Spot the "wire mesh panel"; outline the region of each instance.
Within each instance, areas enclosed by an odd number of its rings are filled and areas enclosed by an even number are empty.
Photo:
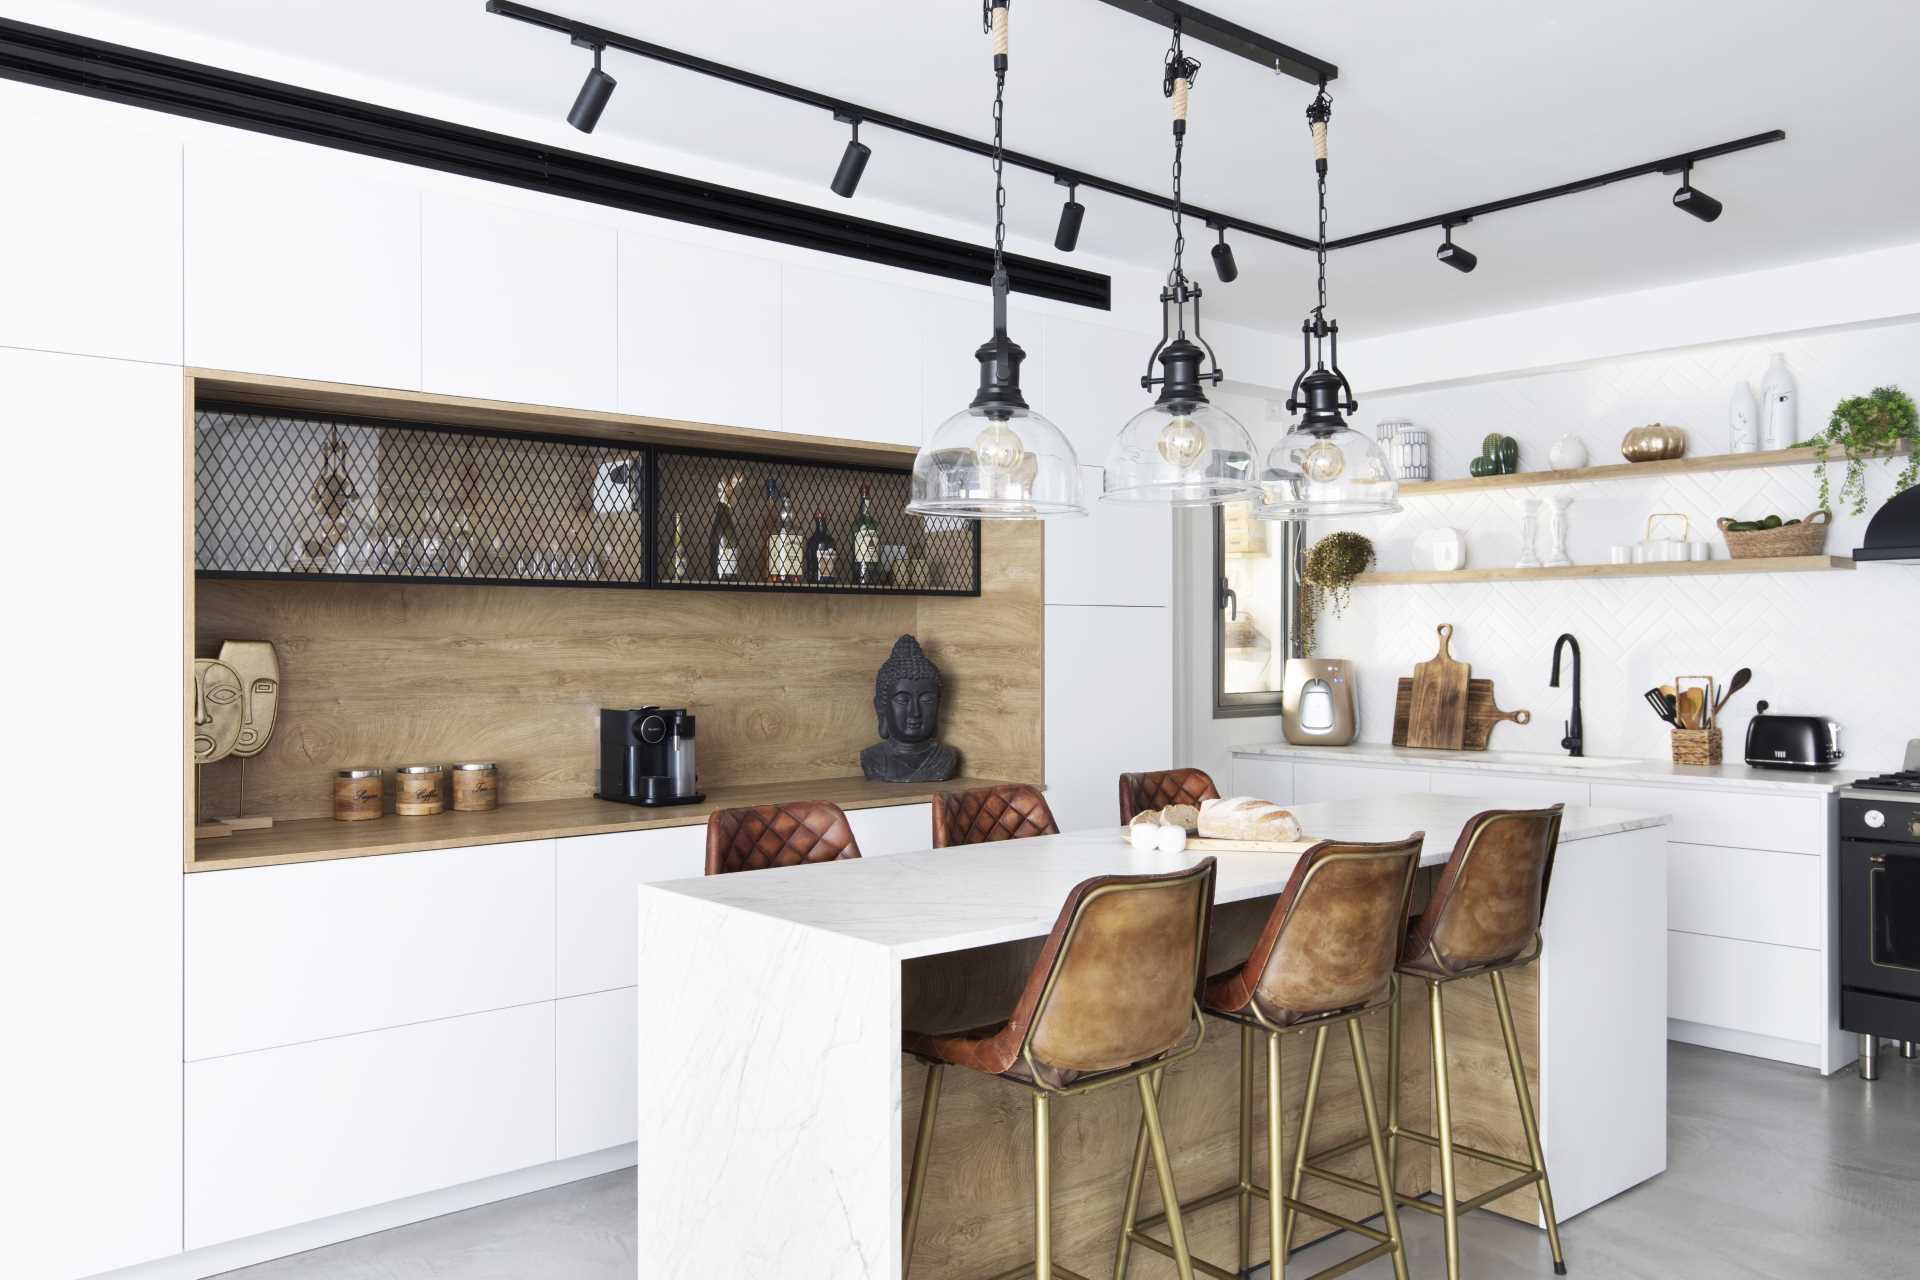
[[[647,451],[644,447],[307,416],[244,408],[202,407],[196,414],[196,568],[204,576],[462,581],[638,587],[647,585]]]
[[[979,533],[977,521],[951,517],[922,517],[905,512],[911,476],[905,471],[661,448],[655,451],[657,534],[656,585],[664,587],[979,595]]]

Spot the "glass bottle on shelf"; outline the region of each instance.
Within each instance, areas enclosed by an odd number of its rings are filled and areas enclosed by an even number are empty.
[[[805,577],[807,582],[825,585],[840,582],[837,546],[828,531],[823,512],[816,512],[814,531],[805,546]]]
[[[795,523],[790,497],[782,495],[778,503],[778,514],[767,542],[768,581],[777,584],[796,584],[802,582],[806,558],[806,544]]]
[[[681,512],[675,512],[672,545],[669,561],[668,576],[672,581],[686,581],[689,567],[684,544]]]
[[[777,473],[770,473],[764,483],[764,498],[757,535],[748,549],[754,558],[754,562],[744,567],[743,576],[754,580],[775,581],[773,562],[773,538],[777,527],[779,507],[779,479]]]
[[[739,582],[741,574],[741,550],[734,519],[733,505],[741,478],[736,474],[719,482],[716,487],[716,504],[710,523],[707,569],[715,581],[726,583]]]
[[[880,540],[878,523],[873,514],[870,486],[863,485],[861,489],[858,514],[853,526],[853,542],[854,580],[861,586],[877,585],[880,575]]]

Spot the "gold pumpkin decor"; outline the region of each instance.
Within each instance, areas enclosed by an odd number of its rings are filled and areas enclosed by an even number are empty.
[[[1630,464],[1682,458],[1687,450],[1688,438],[1685,428],[1655,423],[1630,430],[1624,437],[1621,450],[1623,456]]]

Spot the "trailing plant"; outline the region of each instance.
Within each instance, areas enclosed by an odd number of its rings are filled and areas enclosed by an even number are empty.
[[[1908,450],[1906,465],[1895,480],[1896,494],[1920,483],[1920,415],[1912,398],[1895,386],[1881,386],[1864,396],[1844,400],[1834,408],[1827,429],[1809,442],[1816,453],[1820,508],[1832,511],[1832,492],[1828,467],[1831,450],[1842,449],[1848,462],[1838,495],[1854,515],[1865,514],[1867,498],[1865,484],[1866,464],[1871,458]]]
[[[1337,619],[1349,603],[1353,580],[1373,566],[1376,559],[1374,545],[1362,535],[1348,531],[1339,531],[1328,535],[1314,544],[1307,552],[1301,601],[1300,639],[1304,656],[1311,656],[1315,649],[1318,620],[1329,606]]]

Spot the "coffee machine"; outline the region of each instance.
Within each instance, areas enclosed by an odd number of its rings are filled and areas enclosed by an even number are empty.
[[[644,806],[661,806],[702,801],[705,797],[698,789],[695,750],[695,717],[685,709],[645,706],[632,710],[601,709],[600,714],[600,758],[598,798]]]

